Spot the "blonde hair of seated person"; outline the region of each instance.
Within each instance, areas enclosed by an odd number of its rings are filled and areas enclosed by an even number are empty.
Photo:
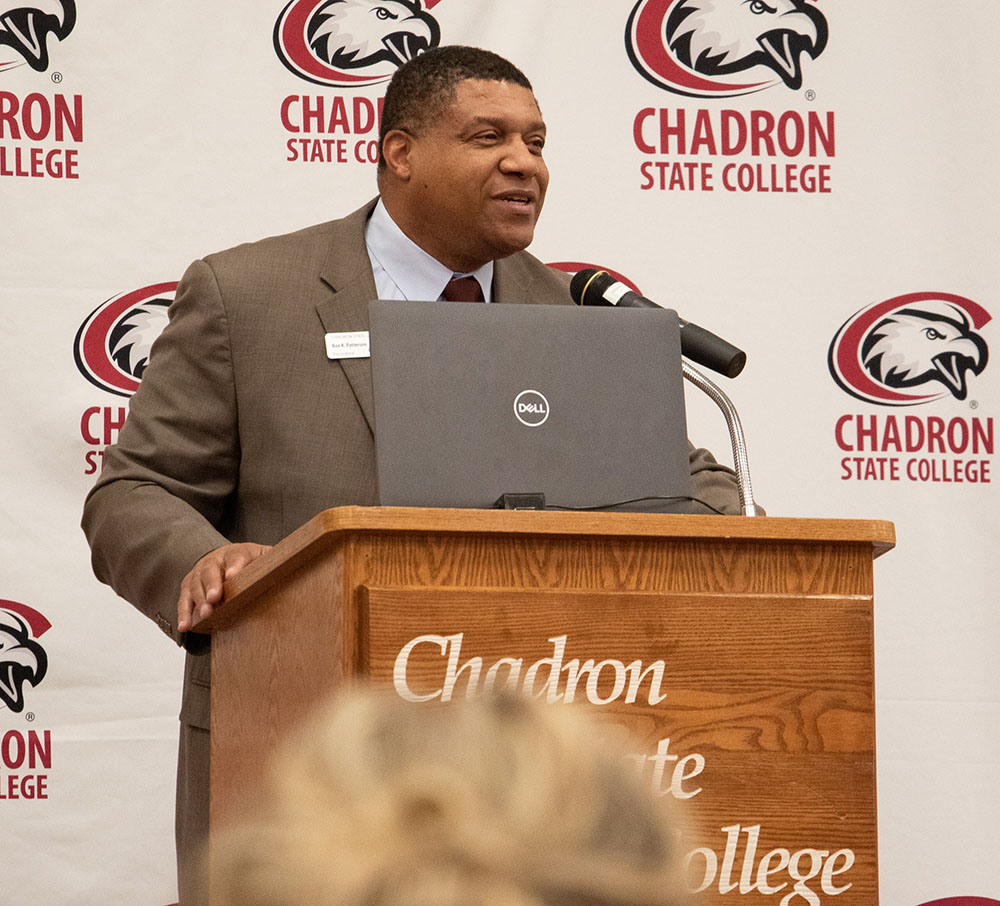
[[[384,693],[357,690],[327,704],[283,749],[274,764],[265,805],[254,818],[230,829],[212,852],[217,877],[213,892],[224,906],[661,906],[674,906],[686,900],[679,877],[676,828],[620,743],[610,741],[616,730],[569,705],[549,705],[518,697],[487,697],[449,704],[411,704]]]

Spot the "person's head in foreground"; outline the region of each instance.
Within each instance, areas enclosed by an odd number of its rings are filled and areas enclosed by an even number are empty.
[[[413,705],[386,694],[363,691],[345,695],[320,711],[282,750],[275,762],[268,796],[255,818],[229,830],[212,852],[220,906],[603,906],[675,906],[685,900],[677,863],[675,830],[649,786],[619,748],[602,741],[610,729],[573,708],[511,697],[485,698],[447,705]]]

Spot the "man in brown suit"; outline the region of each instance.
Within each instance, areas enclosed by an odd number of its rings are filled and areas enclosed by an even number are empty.
[[[83,525],[92,548],[94,572],[188,650],[182,707],[177,810],[178,873],[182,906],[201,902],[194,864],[207,832],[209,665],[207,638],[188,631],[222,602],[222,582],[315,514],[330,506],[377,504],[370,360],[326,358],[324,334],[367,329],[367,303],[374,298],[438,298],[454,275],[474,277],[485,302],[569,303],[566,277],[522,250],[530,243],[549,179],[543,156],[545,125],[527,78],[508,62],[487,51],[443,46],[401,67],[387,90],[381,127],[380,197],[345,218],[212,255],[191,265],[178,288],[168,325],[156,343],[117,444],[106,451],[102,474],[86,502]],[[722,511],[737,512],[734,477],[703,451],[691,450],[694,495]]]

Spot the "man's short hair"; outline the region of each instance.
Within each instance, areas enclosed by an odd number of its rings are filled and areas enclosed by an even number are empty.
[[[400,129],[416,134],[429,123],[434,121],[457,97],[457,84],[469,79],[508,82],[533,90],[531,84],[523,72],[503,57],[482,48],[459,45],[448,45],[431,49],[408,61],[397,70],[387,88],[384,100],[379,137],[380,158],[379,167],[385,166],[381,151],[385,135],[389,130]]]

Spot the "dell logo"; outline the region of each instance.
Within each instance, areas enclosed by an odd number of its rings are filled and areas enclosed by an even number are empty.
[[[529,427],[538,427],[546,421],[549,415],[549,404],[544,395],[537,391],[528,389],[521,392],[516,396],[513,407],[515,415],[520,422]]]

